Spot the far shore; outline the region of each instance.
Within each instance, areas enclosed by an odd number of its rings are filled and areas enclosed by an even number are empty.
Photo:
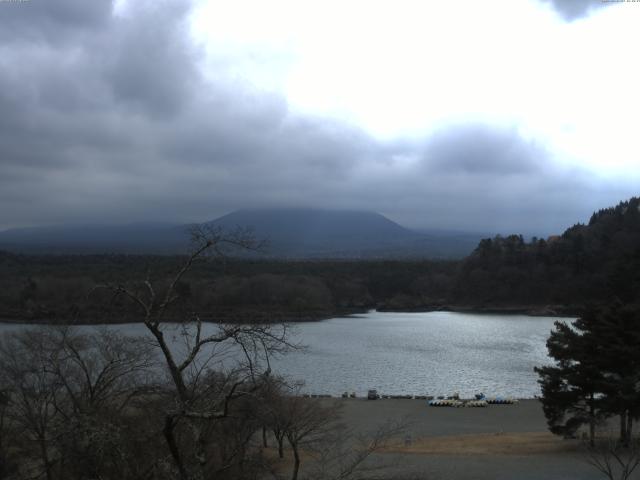
[[[578,316],[581,308],[574,306],[550,305],[509,306],[484,305],[480,306],[449,305],[433,305],[429,306],[424,306],[401,308],[395,307],[379,306],[376,310],[382,312],[424,313],[438,311],[475,314],[493,314],[516,315],[556,317],[562,318],[567,317],[573,317]]]
[[[218,315],[201,315],[203,323],[294,323],[315,322],[337,318],[342,318],[366,314],[371,311],[390,313],[417,313],[446,312],[485,315],[521,315],[535,317],[546,317],[569,318],[579,316],[579,308],[566,306],[471,306],[449,305],[436,305],[401,308],[381,305],[374,308],[363,308],[343,309],[332,312],[316,312],[300,314],[295,312],[227,311]],[[117,319],[90,321],[84,319],[60,318],[47,318],[43,316],[5,316],[0,316],[0,323],[9,324],[60,325],[106,325],[115,324],[143,323],[133,317],[124,317]],[[178,318],[172,319],[167,317],[166,322],[181,323],[182,319]],[[252,322],[247,322],[244,318],[252,318]]]

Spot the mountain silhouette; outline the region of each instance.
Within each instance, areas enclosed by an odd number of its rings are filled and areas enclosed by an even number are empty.
[[[256,238],[265,241],[265,247],[261,252],[250,254],[274,258],[400,258],[417,257],[448,258],[461,257],[471,252],[483,235],[438,231],[418,232],[404,227],[376,212],[360,211],[281,208],[283,209],[268,209],[239,210],[205,223],[212,227],[229,231],[239,227],[250,229]],[[188,251],[190,238],[188,231],[193,224],[147,223],[133,223],[125,225],[74,225],[12,229],[0,232],[0,250],[25,253],[66,254],[124,253],[131,254],[179,254]]]

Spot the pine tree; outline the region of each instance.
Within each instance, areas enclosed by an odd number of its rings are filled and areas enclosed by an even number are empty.
[[[556,360],[556,365],[535,368],[540,377],[539,382],[542,389],[542,399],[543,408],[551,433],[572,437],[583,424],[589,425],[590,443],[594,443],[596,424],[603,414],[601,410],[601,401],[604,379],[597,362],[598,343],[594,336],[581,330],[577,320],[572,327],[562,322],[556,322],[547,343],[550,356]]]
[[[632,434],[633,420],[640,416],[640,310],[638,306],[614,302],[609,306],[605,307],[591,313],[589,319],[592,324],[591,329],[603,347],[600,351],[598,361],[604,377],[604,386],[603,409],[610,415],[620,415],[620,440],[625,446],[630,443]]]
[[[584,423],[590,426],[590,441],[593,446],[596,425],[600,419],[620,415],[620,441],[627,446],[631,439],[633,420],[640,416],[640,307],[613,301],[608,307],[589,307],[571,326],[558,321],[547,342],[549,354],[555,361],[556,365],[536,368],[543,395],[541,400],[551,433],[572,436]]]

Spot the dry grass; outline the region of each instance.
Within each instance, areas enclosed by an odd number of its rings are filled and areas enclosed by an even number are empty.
[[[272,445],[266,448],[260,446],[260,449],[265,460],[271,467],[271,472],[281,475],[288,475],[292,469],[294,461],[291,449],[286,445],[284,449],[284,458],[279,458],[278,450],[276,446]],[[304,450],[300,450],[301,464],[303,467],[312,462],[314,458],[311,454]]]
[[[289,452],[285,452],[285,457],[282,459],[279,458],[277,448],[261,448],[262,455],[265,462],[269,467],[270,473],[279,474],[283,474],[284,472],[289,470],[293,462]]]
[[[388,453],[429,454],[440,455],[444,454],[465,455],[530,455],[575,452],[581,447],[578,441],[564,440],[547,432],[534,432],[530,433],[471,434],[449,436],[431,437],[416,439],[408,446],[399,443],[388,447],[383,452]]]

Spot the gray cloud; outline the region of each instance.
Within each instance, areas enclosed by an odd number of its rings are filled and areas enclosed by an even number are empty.
[[[107,67],[105,73],[105,80],[110,86],[115,100],[127,108],[132,108],[153,115],[171,115],[176,113],[183,105],[189,101],[191,92],[201,87],[199,75],[194,63],[197,56],[197,50],[187,41],[185,17],[189,10],[186,2],[168,1],[158,3],[147,1],[131,3],[131,10],[127,18],[115,23],[112,28],[113,50],[112,54],[106,56]]]
[[[30,0],[26,1],[8,1],[0,3],[0,15],[2,27],[0,31],[0,41],[7,42],[23,41],[52,43],[57,44],[68,41],[77,36],[106,26],[111,16],[113,4],[111,0],[95,0],[78,2],[77,0]]]
[[[442,171],[492,175],[497,174],[502,175],[528,173],[542,170],[548,163],[548,153],[540,146],[533,142],[527,142],[521,139],[515,129],[511,130],[496,129],[486,125],[473,125],[459,126],[454,129],[445,129],[438,132],[430,138],[425,153],[425,161],[432,170],[442,172]]]
[[[238,208],[262,206],[303,206],[376,210],[410,226],[508,232],[513,231],[548,233],[588,217],[591,211],[633,194],[632,187],[618,184],[604,188],[585,172],[562,170],[542,145],[522,138],[515,129],[476,124],[449,126],[420,141],[379,142],[356,128],[329,119],[298,115],[281,97],[253,92],[226,79],[223,64],[215,80],[201,78],[198,67],[200,53],[184,29],[189,3],[171,0],[135,2],[126,15],[114,17],[110,2],[31,1],[35,9],[17,14],[20,3],[6,16],[8,2],[0,2],[0,32],[12,31],[10,46],[0,52],[0,227],[67,222],[204,221]]]
[[[541,0],[546,3],[550,3],[557,12],[567,21],[572,21],[586,16],[594,10],[600,8],[610,5],[612,2],[607,3],[601,0]]]

